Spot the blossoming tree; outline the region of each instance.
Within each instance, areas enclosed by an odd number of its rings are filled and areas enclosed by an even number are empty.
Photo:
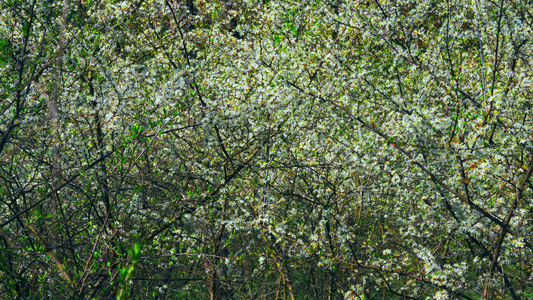
[[[285,1],[192,1],[165,0],[113,1],[12,1],[1,2],[0,20],[0,295],[4,298],[56,298],[261,299],[427,299],[527,299],[532,293],[531,177],[533,161],[530,57],[531,53],[532,5],[527,1],[345,1],[341,0]]]

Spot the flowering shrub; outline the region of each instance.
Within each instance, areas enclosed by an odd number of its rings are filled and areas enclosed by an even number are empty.
[[[340,1],[191,1],[33,1],[13,0],[0,3],[0,225],[0,298],[91,298],[248,299],[394,299],[521,299],[532,294],[531,174],[533,169],[532,71],[530,67],[532,5],[525,1]],[[131,245],[143,245],[142,252],[130,250]]]

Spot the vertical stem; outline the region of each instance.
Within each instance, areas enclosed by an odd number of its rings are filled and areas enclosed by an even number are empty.
[[[54,76],[54,82],[51,96],[46,97],[49,113],[49,117],[52,127],[52,159],[51,172],[52,190],[56,191],[51,197],[50,205],[51,221],[49,230],[52,235],[51,241],[52,249],[51,255],[54,259],[58,268],[68,282],[72,284],[70,279],[63,266],[62,256],[58,254],[56,249],[59,241],[59,236],[60,227],[58,223],[58,214],[60,210],[59,196],[57,192],[61,182],[61,168],[60,153],[59,149],[60,143],[58,120],[59,113],[57,104],[58,102],[62,81],[63,53],[65,46],[65,32],[67,24],[67,20],[69,9],[69,0],[63,0],[62,19],[59,36],[59,47],[56,59],[56,68]]]
[[[59,48],[56,60],[56,68],[54,76],[54,83],[51,96],[46,97],[49,113],[49,118],[52,125],[52,147],[53,151],[52,176],[52,190],[56,190],[59,182],[60,171],[59,146],[58,117],[59,113],[57,104],[61,87],[62,79],[63,57],[63,53],[65,45],[65,33],[69,8],[69,0],[64,0],[63,2],[62,19],[59,37]],[[52,197],[52,203],[51,207],[53,216],[57,213],[57,208],[58,198],[56,192]]]
[[[478,5],[476,0],[474,0],[475,4],[476,16],[477,23],[476,26],[479,44],[480,58],[480,69],[482,81],[482,86],[483,98],[485,102],[487,101],[486,96],[486,84],[485,80],[484,71],[483,47],[479,26],[479,18]]]

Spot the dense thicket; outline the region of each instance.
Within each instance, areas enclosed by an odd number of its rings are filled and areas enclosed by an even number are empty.
[[[531,67],[533,5],[524,0],[422,1],[355,0],[269,1],[119,0],[2,0],[0,10],[0,299],[108,299],[112,298],[203,299],[526,299],[533,297],[532,217],[533,123],[532,117],[533,71]]]

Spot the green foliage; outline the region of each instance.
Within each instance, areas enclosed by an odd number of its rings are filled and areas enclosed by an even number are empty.
[[[135,271],[135,265],[140,261],[143,244],[139,242],[135,242],[132,247],[128,249],[128,253],[130,256],[130,261],[129,266],[123,267],[119,267],[120,273],[119,271],[120,276],[118,280],[119,288],[117,295],[117,300],[121,300],[126,299],[127,287],[128,282],[132,279]]]
[[[12,49],[11,46],[11,42],[9,39],[5,38],[1,38],[0,41],[0,67],[4,67],[10,61]]]

